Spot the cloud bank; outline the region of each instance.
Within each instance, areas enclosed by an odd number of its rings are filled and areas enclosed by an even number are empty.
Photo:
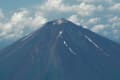
[[[70,1],[66,2],[62,0],[48,0],[43,3],[44,4],[32,6],[31,8],[21,8],[17,10],[15,10],[11,13],[5,13],[4,10],[0,9],[0,41],[5,40],[10,40],[8,39],[14,40],[18,39],[23,36],[33,31],[41,26],[48,21],[51,20],[62,17],[64,17],[78,25],[83,25],[84,27],[89,29],[99,34],[107,37],[112,40],[116,41],[120,43],[120,15],[119,17],[120,11],[120,3],[116,2],[112,0],[79,0],[73,1],[77,3],[70,3]],[[10,16],[5,16],[8,15]]]
[[[42,25],[46,22],[47,22],[47,19],[43,17],[43,16],[39,14],[40,15],[35,14],[31,14],[31,12],[30,12],[26,9],[21,9],[13,13],[10,17],[11,18],[7,18],[7,20],[5,16],[5,18],[6,20],[1,21],[0,26],[0,38],[3,39],[17,39],[30,32],[31,32],[31,31],[36,29]]]

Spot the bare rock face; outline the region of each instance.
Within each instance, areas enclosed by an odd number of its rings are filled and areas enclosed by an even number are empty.
[[[120,80],[120,45],[114,42],[94,33],[88,30],[74,24],[64,19],[60,19],[58,20],[52,21],[47,23],[40,29],[24,37],[17,41],[13,44],[4,49],[0,52],[0,80]]]

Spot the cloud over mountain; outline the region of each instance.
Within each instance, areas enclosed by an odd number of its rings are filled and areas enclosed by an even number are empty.
[[[48,0],[39,5],[35,5],[29,8],[20,8],[17,10],[13,10],[11,14],[11,12],[9,13],[4,12],[4,9],[0,9],[0,36],[1,40],[15,39],[15,40],[31,32],[36,29],[42,25],[46,22],[54,19],[64,17],[73,22],[79,25],[82,25],[91,30],[98,33],[99,34],[107,37],[115,41],[120,42],[119,40],[120,40],[120,18],[119,13],[120,15],[120,3],[116,1],[110,0],[99,0],[101,1],[95,0],[78,0],[74,1],[74,4],[71,0],[67,1],[69,0],[62,1],[64,0]]]

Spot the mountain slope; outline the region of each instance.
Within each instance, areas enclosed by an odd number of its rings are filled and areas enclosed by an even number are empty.
[[[59,19],[61,20],[57,20],[46,23],[42,28],[22,38],[13,44],[9,46],[0,52],[0,80],[120,80],[120,45],[94,33],[88,30],[74,24],[64,19]]]

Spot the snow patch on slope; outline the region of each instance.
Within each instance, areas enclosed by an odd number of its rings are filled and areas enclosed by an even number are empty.
[[[93,41],[92,40],[92,39],[87,36],[88,35],[83,36],[96,47],[99,48],[101,48]]]
[[[68,44],[64,39],[64,43],[65,47],[67,47],[70,52],[74,55],[78,55],[77,54],[71,47],[70,48]]]
[[[73,49],[69,47],[70,48],[68,48],[70,52],[74,55],[77,55],[77,53],[73,51]]]
[[[31,37],[33,35],[31,34],[30,34],[26,36],[20,41],[23,41]]]
[[[65,19],[60,19],[56,20],[54,23],[53,21],[53,25],[59,25],[67,22],[66,21]]]
[[[60,32],[59,30],[59,33],[57,37],[57,40],[63,33],[62,29]]]
[[[58,21],[57,19],[57,24],[61,24],[64,23],[64,20],[60,19]]]
[[[67,48],[68,46],[68,45],[66,41],[64,41],[64,44]]]
[[[65,47],[67,47],[70,52],[74,55],[78,55],[77,54],[71,47],[70,48],[68,44],[64,39],[62,35],[63,34],[63,30],[60,30],[56,39],[62,38],[63,40],[63,44],[64,42]]]
[[[90,38],[86,35],[84,37],[97,48],[105,55],[107,56],[111,56],[107,53],[100,47]]]

